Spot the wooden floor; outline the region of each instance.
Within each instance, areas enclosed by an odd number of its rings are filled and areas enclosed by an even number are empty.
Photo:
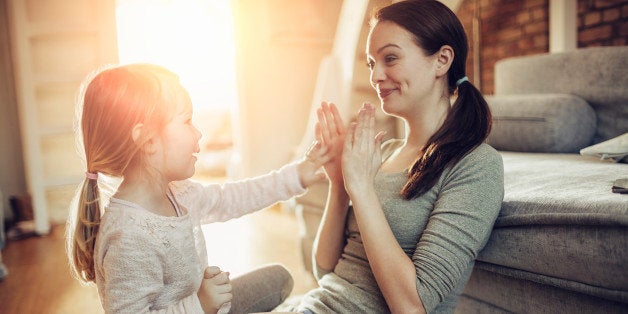
[[[54,226],[50,235],[8,242],[2,253],[2,259],[10,273],[0,283],[0,314],[22,313],[103,313],[95,285],[82,286],[71,277],[65,253],[64,226]],[[295,281],[293,295],[303,293],[317,285],[310,274],[304,269],[298,247],[299,237],[298,226],[295,216],[291,213],[285,213],[276,206],[232,221],[204,226],[204,230],[208,248],[209,263],[230,271],[233,277],[262,264],[276,262],[281,263],[291,271]]]

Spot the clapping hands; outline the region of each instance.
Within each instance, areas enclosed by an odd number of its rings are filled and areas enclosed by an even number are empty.
[[[356,192],[372,182],[381,164],[381,152],[380,147],[385,132],[375,133],[375,109],[371,104],[365,103],[358,113],[355,122],[351,123],[347,130],[335,104],[323,102],[317,111],[318,121],[316,128],[316,139],[318,143],[322,143],[328,148],[328,162],[324,164],[325,172],[332,183],[343,183],[347,192]]]
[[[341,160],[343,177],[345,182],[345,188],[350,195],[366,191],[366,189],[372,186],[375,177],[381,165],[381,144],[385,132],[380,132],[375,135],[375,110],[371,104],[365,103],[359,112],[355,122],[351,123],[349,127],[345,138]]]

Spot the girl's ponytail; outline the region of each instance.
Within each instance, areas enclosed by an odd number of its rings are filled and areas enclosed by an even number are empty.
[[[87,176],[81,188],[78,198],[77,211],[75,224],[73,232],[72,243],[70,243],[71,251],[71,257],[70,261],[74,272],[78,279],[85,282],[95,281],[94,256],[94,249],[100,221],[100,195],[97,178],[95,173],[87,173]]]

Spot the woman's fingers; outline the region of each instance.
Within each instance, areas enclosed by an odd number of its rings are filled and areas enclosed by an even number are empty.
[[[357,126],[357,122],[352,122],[349,126],[345,138],[345,151],[350,151],[353,149],[355,136]]]

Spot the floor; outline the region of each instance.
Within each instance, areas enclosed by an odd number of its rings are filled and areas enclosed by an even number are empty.
[[[10,273],[0,283],[0,313],[6,314],[19,313],[103,313],[95,286],[81,286],[70,274],[65,253],[64,225],[54,226],[50,235],[8,242],[2,253],[2,259]],[[293,295],[304,293],[316,285],[311,275],[304,269],[299,252],[298,223],[294,214],[275,206],[229,222],[207,225],[204,229],[208,247],[209,263],[230,271],[233,276],[263,264],[277,262],[286,266],[291,272],[295,281]]]

